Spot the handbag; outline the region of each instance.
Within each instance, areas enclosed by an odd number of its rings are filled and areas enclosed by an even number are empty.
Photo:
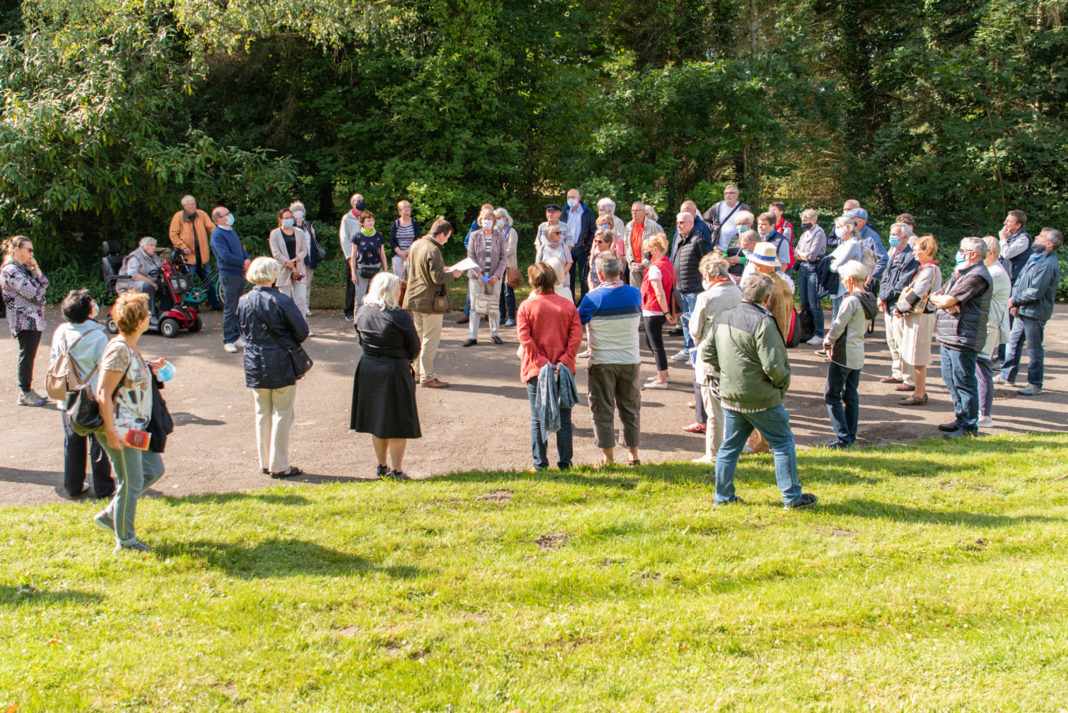
[[[928,293],[919,299],[916,303],[906,314],[921,315],[925,313],[930,295],[930,289]],[[904,299],[908,302],[907,297],[915,293],[913,286],[920,274],[922,267],[916,273],[908,286],[905,287],[899,299]]]
[[[472,303],[472,310],[477,314],[487,316],[496,316],[499,312],[499,298],[495,298],[492,293],[481,292],[476,294]]]
[[[521,284],[523,279],[521,271],[517,268],[507,267],[505,273],[505,284],[510,288],[515,288]]]
[[[299,379],[311,369],[314,363],[304,349],[302,345],[298,344],[295,349],[291,349],[287,348],[278,335],[263,318],[259,311],[253,308],[253,312],[260,322],[262,328],[271,335],[282,349],[288,354],[295,373],[296,378]]]
[[[358,277],[365,279],[372,279],[381,271],[379,266],[370,266],[358,265],[357,267]]]
[[[67,392],[64,403],[64,408],[70,421],[71,428],[78,436],[85,436],[97,432],[103,425],[103,420],[99,410],[99,404],[90,382],[97,367],[94,367],[83,383]],[[112,394],[112,401],[119,391],[129,371],[128,365]],[[131,351],[131,360],[135,358]]]
[[[432,312],[443,314],[449,312],[451,307],[446,289],[443,285],[437,294],[435,294],[432,305]]]

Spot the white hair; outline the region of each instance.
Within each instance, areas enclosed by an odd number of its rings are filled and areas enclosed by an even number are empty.
[[[599,212],[610,213],[615,214],[616,205],[612,198],[604,197],[597,201],[597,207]]]
[[[246,280],[255,285],[269,285],[274,283],[281,271],[281,265],[278,261],[271,257],[265,257],[261,256],[252,260],[246,272]]]
[[[195,197],[191,195],[187,194],[188,195],[183,196],[180,202],[183,206],[186,202],[191,201],[195,203]]]
[[[850,231],[855,232],[855,225],[852,218],[845,216],[840,216],[835,219],[835,228],[840,227],[848,227]]]
[[[690,221],[694,221],[694,215],[686,211],[677,213],[676,218],[676,222],[680,221],[684,221],[685,219],[689,219]]]
[[[494,214],[496,218],[504,220],[506,227],[511,228],[514,222],[507,209],[503,207],[499,207],[494,210]]]
[[[290,204],[288,208],[290,212],[294,212],[298,210],[306,212],[306,208],[302,202],[297,199]]]
[[[818,218],[818,213],[815,209],[809,208],[802,211],[801,216],[802,220],[811,220],[811,222],[816,222]]]
[[[846,262],[837,268],[837,272],[839,276],[843,281],[848,278],[852,278],[855,283],[863,283],[867,278],[870,273],[867,267],[861,262],[855,260],[851,260]]]
[[[143,248],[149,245],[156,246],[158,241],[154,238],[149,236],[144,236],[139,242],[139,247]]]
[[[363,300],[363,304],[376,306],[385,311],[390,311],[399,309],[398,299],[400,287],[400,279],[391,272],[379,272],[372,280],[367,293]]]
[[[755,222],[755,217],[752,212],[745,210],[738,210],[735,214],[735,222],[736,224],[740,222],[744,224],[751,225]]]

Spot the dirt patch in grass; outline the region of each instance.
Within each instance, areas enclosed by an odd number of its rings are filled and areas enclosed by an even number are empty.
[[[554,533],[550,534],[544,534],[535,539],[535,544],[542,550],[551,550],[560,548],[568,541],[569,535],[565,533]]]

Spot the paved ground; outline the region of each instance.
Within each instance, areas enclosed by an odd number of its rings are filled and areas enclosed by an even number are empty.
[[[203,332],[167,340],[156,334],[145,335],[141,346],[146,357],[164,356],[176,364],[177,376],[164,392],[176,424],[165,458],[167,472],[155,490],[170,495],[253,489],[274,482],[260,473],[256,458],[252,396],[244,385],[241,357],[222,351],[220,314],[207,313]],[[461,349],[467,331],[448,316],[437,363],[439,375],[453,384],[449,390],[418,390],[423,439],[410,443],[404,468],[416,478],[469,469],[523,469],[530,466],[529,413],[524,387],[519,383],[515,329],[501,330],[507,344],[494,347],[483,324],[482,345]],[[306,346],[317,365],[299,384],[291,440],[291,461],[305,470],[305,484],[370,478],[376,465],[368,436],[348,431],[352,376],[359,352],[351,327],[337,312],[319,311],[309,320],[316,334]],[[8,404],[0,437],[0,504],[56,503],[54,487],[62,482],[62,430],[56,409],[16,407],[16,341],[0,338],[0,364],[4,364],[0,403]],[[950,402],[935,363],[930,371],[930,403],[921,409],[897,406],[900,395],[878,381],[890,368],[881,327],[867,342],[867,360],[861,383],[860,446],[908,442],[937,435],[934,426],[952,417]],[[1015,390],[999,388],[994,408],[995,432],[1068,431],[1068,307],[1060,305],[1046,332],[1046,391],[1038,398],[1017,397]],[[642,457],[645,463],[693,458],[703,451],[703,437],[680,430],[694,419],[686,404],[692,397],[690,369],[672,365],[670,390],[644,392]],[[808,346],[791,351],[794,378],[787,405],[801,447],[825,443],[832,436],[821,394],[827,366]],[[597,463],[589,412],[582,406],[575,408],[575,463]],[[35,385],[42,393],[48,352],[47,334],[38,356]],[[650,353],[644,352],[643,377],[654,373]],[[578,376],[579,394],[585,396],[586,378],[582,368]],[[57,311],[49,311],[50,331],[60,321]],[[672,353],[679,348],[681,337],[668,338]]]

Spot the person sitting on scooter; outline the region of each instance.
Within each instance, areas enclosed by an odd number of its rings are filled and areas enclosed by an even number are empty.
[[[140,240],[139,247],[126,257],[119,274],[120,278],[116,285],[116,292],[137,291],[147,294],[151,315],[155,317],[157,313],[156,300],[156,294],[159,287],[158,277],[152,277],[152,271],[159,271],[162,266],[162,261],[156,253],[157,242],[154,238],[145,236]]]

